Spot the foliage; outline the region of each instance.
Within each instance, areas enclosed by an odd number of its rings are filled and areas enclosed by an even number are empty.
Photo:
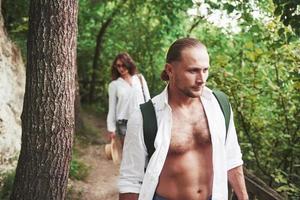
[[[15,174],[15,170],[13,170],[4,174],[0,174],[1,178],[0,191],[0,199],[3,200],[9,200],[10,194],[11,193],[14,181]]]
[[[280,21],[282,21],[285,26],[289,26],[290,25],[294,31],[299,37],[300,35],[300,4],[299,0],[273,0],[274,4],[276,4],[276,10],[275,8],[274,13],[276,16],[280,16]]]
[[[241,34],[230,35],[221,32],[218,28],[214,28],[208,23],[202,23],[195,32],[195,36],[199,38],[208,46],[211,58],[211,74],[208,83],[213,87],[220,88],[228,94],[231,99],[232,104],[235,114],[237,128],[247,167],[254,170],[261,177],[273,187],[283,194],[291,198],[299,195],[299,167],[300,159],[296,156],[299,152],[299,139],[300,137],[298,120],[300,111],[297,105],[299,102],[299,66],[300,60],[298,47],[300,43],[299,41],[290,42],[286,38],[276,33],[283,27],[275,21],[271,21],[267,24],[263,24],[259,21],[251,20],[251,23],[243,22]]]
[[[75,149],[74,148],[73,153],[70,168],[69,177],[74,180],[83,180],[87,177],[89,173],[89,169],[88,165],[87,165],[83,162],[79,160],[79,156],[77,150]]]
[[[70,178],[76,180],[74,179],[79,180],[84,180],[88,175],[89,168],[84,163],[80,161],[76,158],[74,158],[73,160],[72,158],[70,169]]]
[[[26,42],[28,27],[28,16],[29,2],[31,2],[26,0],[16,1],[6,0],[2,0],[2,12],[4,20],[4,25],[11,39],[14,41],[21,47],[23,55],[26,55]]]
[[[80,91],[83,104],[86,100],[93,71],[92,68],[97,36],[103,24],[115,12],[112,21],[106,30],[96,71],[97,83],[96,88],[97,106],[94,110],[107,111],[107,86],[110,81],[110,69],[112,61],[119,52],[127,51],[135,60],[139,70],[146,78],[152,96],[156,95],[165,85],[160,79],[160,74],[165,62],[164,58],[168,47],[177,38],[189,35],[197,38],[207,45],[211,59],[210,77],[208,83],[210,87],[220,89],[227,93],[231,100],[235,116],[235,122],[246,166],[266,181],[266,183],[290,199],[300,197],[300,162],[299,158],[300,150],[299,102],[300,98],[300,72],[299,10],[298,1],[288,0],[279,1],[275,0],[249,1],[221,0],[199,0],[195,1],[181,0],[168,1],[164,0],[80,0],[78,40],[78,72],[80,83]],[[197,14],[193,16],[188,14],[189,8],[197,9],[206,2],[208,15],[215,14],[219,11],[226,11],[228,15],[237,16],[237,27],[241,31],[233,31],[229,28],[217,26],[206,16]],[[19,26],[23,24],[20,15],[26,16],[22,12],[11,16],[14,20],[9,30],[9,34],[15,35],[17,40],[24,42],[24,38],[16,34]],[[77,161],[73,161],[72,171],[78,172],[80,167]],[[11,9],[15,8],[13,4],[5,1],[7,6]],[[25,6],[25,2],[21,1],[17,3]]]
[[[83,193],[83,189],[82,189],[79,191],[75,190],[73,186],[71,185],[69,186],[68,184],[68,188],[66,196],[66,200],[82,200],[84,198]]]
[[[103,51],[100,57],[101,62],[97,72],[99,83],[96,88],[99,101],[102,106],[107,106],[107,86],[110,81],[110,66],[115,56],[120,52],[126,51],[130,53],[136,62],[140,72],[144,74],[148,81],[149,87],[154,93],[158,93],[162,85],[157,85],[160,75],[159,75],[164,63],[163,57],[167,47],[175,38],[184,35],[184,26],[182,22],[186,17],[184,11],[193,4],[189,1],[133,1],[128,0],[123,4],[118,13],[113,19],[112,23],[107,31],[103,46]],[[95,42],[96,35],[102,24],[116,7],[117,1],[91,3],[91,1],[87,1],[81,0],[81,6],[85,5],[87,8],[80,10],[79,27],[78,48],[78,70],[79,76],[84,78],[86,83],[90,80],[92,71],[91,64]],[[85,101],[88,87],[88,84],[82,84],[81,87],[82,100]],[[82,54],[83,59],[80,59]]]

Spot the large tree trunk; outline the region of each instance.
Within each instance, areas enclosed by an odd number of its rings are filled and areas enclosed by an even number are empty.
[[[28,52],[26,74],[26,85],[22,117],[22,143],[11,200],[61,200],[65,198],[71,155],[74,127],[75,72],[77,21],[77,7],[78,2],[75,0],[31,0],[29,15],[29,29],[27,47]]]

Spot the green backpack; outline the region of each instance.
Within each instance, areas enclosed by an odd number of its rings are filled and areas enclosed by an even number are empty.
[[[151,157],[155,150],[154,145],[155,138],[157,133],[157,121],[155,112],[153,104],[151,100],[151,98],[149,101],[145,103],[140,105],[140,107],[142,114],[143,119],[143,123],[144,141],[147,149],[148,155],[148,156],[149,161]],[[226,95],[222,92],[220,91],[214,90],[213,93],[216,98],[217,99],[223,113],[225,120],[226,131],[225,142],[226,142],[231,112],[230,108],[230,104],[228,99]]]

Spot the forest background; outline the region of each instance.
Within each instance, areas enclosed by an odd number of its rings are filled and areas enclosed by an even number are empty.
[[[199,39],[207,46],[211,59],[211,66],[208,86],[222,90],[229,96],[235,116],[235,122],[240,143],[243,153],[246,168],[250,170],[260,177],[271,187],[290,199],[298,199],[300,195],[300,114],[299,110],[300,82],[300,61],[299,36],[300,10],[299,1],[278,0],[246,1],[222,0],[199,1],[175,0],[79,0],[77,63],[77,71],[81,101],[81,105],[88,105],[103,113],[107,113],[107,86],[111,80],[110,71],[112,62],[116,54],[126,51],[132,56],[136,63],[140,72],[144,75],[148,83],[152,97],[159,93],[165,85],[160,79],[160,73],[164,66],[166,52],[171,43],[180,37],[194,37]],[[26,46],[28,26],[28,14],[29,1],[18,1],[2,0],[2,12],[9,37],[20,47],[26,63]]]

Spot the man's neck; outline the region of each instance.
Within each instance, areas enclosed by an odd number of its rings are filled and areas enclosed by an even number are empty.
[[[200,97],[190,97],[179,91],[171,87],[168,87],[168,101],[169,105],[173,108],[180,108],[188,107],[196,103],[200,103],[199,102]]]

